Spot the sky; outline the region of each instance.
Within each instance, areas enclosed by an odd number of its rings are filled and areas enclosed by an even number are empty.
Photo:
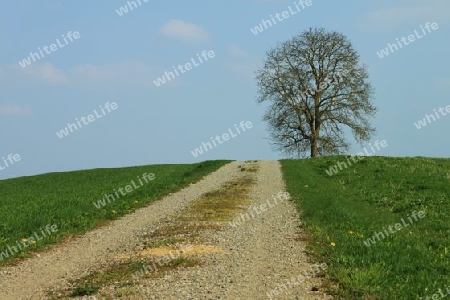
[[[277,45],[310,28],[323,27],[327,30],[340,32],[349,38],[360,57],[360,62],[368,66],[370,81],[375,90],[373,103],[380,110],[370,123],[378,129],[370,141],[386,140],[389,145],[375,154],[385,156],[415,156],[448,157],[450,116],[443,116],[418,129],[415,123],[442,107],[450,105],[450,76],[448,72],[448,55],[450,48],[450,0],[351,1],[312,1],[303,8],[298,0],[183,1],[179,0],[161,1],[135,0],[136,6],[123,0],[96,1],[28,0],[12,0],[3,4],[0,14],[2,54],[0,60],[0,179],[63,171],[168,163],[189,163],[217,159],[247,160],[252,159],[274,160],[284,157],[272,148],[266,123],[261,119],[268,104],[257,104],[257,85],[253,74],[264,63],[266,52]],[[382,58],[377,53],[404,36],[413,35],[416,29],[421,37]],[[235,135],[196,157],[191,152],[214,137],[231,131]],[[289,11],[289,5],[295,13],[254,35],[255,27],[275,14]],[[191,68],[158,85],[154,82],[175,66],[191,63]],[[424,35],[420,29],[427,23],[435,23],[439,26]],[[359,153],[362,147],[349,136],[353,146],[349,154]],[[242,122],[252,125],[237,133],[234,125]],[[78,121],[82,126],[70,132],[67,126]],[[66,128],[67,136],[61,133]]]

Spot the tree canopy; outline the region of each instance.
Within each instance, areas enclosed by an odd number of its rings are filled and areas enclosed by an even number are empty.
[[[322,28],[310,29],[278,45],[266,53],[267,57],[262,68],[256,71],[256,77],[258,85],[258,94],[257,103],[269,102],[270,106],[264,115],[263,120],[267,121],[274,146],[285,154],[303,157],[309,154],[312,158],[321,155],[340,154],[349,149],[350,145],[346,139],[346,131],[351,131],[356,141],[361,143],[370,139],[375,130],[369,123],[368,118],[375,115],[377,110],[371,102],[374,90],[368,80],[368,74],[367,67],[359,62],[359,56],[348,39],[343,34],[334,31],[329,32]]]

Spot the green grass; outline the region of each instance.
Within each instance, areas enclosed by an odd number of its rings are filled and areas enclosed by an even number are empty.
[[[79,279],[71,284],[75,286],[74,290],[51,292],[46,295],[52,299],[67,299],[64,294],[69,294],[69,297],[85,296],[97,294],[102,288],[110,286],[117,288],[131,287],[131,289],[125,289],[131,294],[136,291],[132,287],[136,284],[128,279],[137,271],[142,271],[147,264],[151,264],[152,260],[147,262],[130,260],[130,261],[117,264],[104,270],[98,271]],[[154,278],[163,276],[172,270],[192,267],[201,264],[198,260],[190,258],[180,257],[179,258],[173,259],[169,262],[158,268],[158,272],[154,272],[144,273],[143,278]]]
[[[304,160],[281,160],[282,168],[288,191],[296,202],[304,223],[311,237],[310,248],[317,261],[327,263],[329,267],[327,271],[335,286],[333,292],[337,299],[417,299],[435,294],[441,287],[445,295],[445,287],[450,284],[450,159],[367,157],[329,177],[325,171],[338,162],[348,160],[343,156],[336,156]],[[400,223],[402,218],[409,224],[407,217],[413,210],[426,212],[425,217],[398,231],[368,247],[362,242],[389,225]]]
[[[145,249],[152,248],[164,247],[165,246],[172,245],[174,244],[183,242],[183,240],[179,239],[171,238],[173,237],[167,237],[169,238],[164,238],[145,245]]]
[[[65,237],[83,233],[100,225],[106,221],[115,219],[138,208],[142,207],[163,196],[176,191],[190,184],[199,180],[204,176],[229,162],[230,161],[206,161],[201,163],[189,164],[154,165],[134,167],[107,169],[98,169],[58,173],[54,173],[10,179],[0,181],[0,190],[2,194],[0,204],[0,253],[6,251],[8,246],[16,246],[16,242],[23,238],[27,238],[47,225],[57,225],[58,232],[26,248],[21,252],[0,261],[0,265],[6,262],[11,262],[12,258],[24,257],[29,250],[35,251],[41,249],[47,244],[56,242]],[[93,203],[103,198],[105,193],[110,195],[116,190],[130,184],[133,179],[138,186],[137,177],[141,177],[144,173],[155,173],[155,179],[132,191],[101,208],[97,209]]]

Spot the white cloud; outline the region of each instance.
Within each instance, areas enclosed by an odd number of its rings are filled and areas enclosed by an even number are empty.
[[[289,0],[247,0],[247,2],[251,2],[260,4],[261,3],[289,3]]]
[[[100,65],[95,65],[89,64],[76,66],[72,69],[71,74],[75,83],[85,85],[111,85],[116,86],[120,85],[135,86],[151,86],[151,73],[148,68],[144,63],[136,61],[131,61],[129,62],[118,62]]]
[[[179,39],[186,41],[204,41],[208,39],[209,35],[205,29],[200,26],[193,24],[180,20],[171,20],[160,29],[160,33],[166,36]]]
[[[63,7],[63,5],[61,1],[57,0],[48,0],[44,3],[38,3],[37,1],[31,0],[13,0],[13,2],[27,9],[35,9],[38,7],[40,8],[44,4],[45,7],[49,9],[59,9]]]
[[[5,115],[17,115],[15,116],[22,115],[27,115],[31,113],[31,107],[27,106],[20,106],[16,104],[7,104],[5,105],[0,105],[0,114]]]
[[[248,57],[248,54],[241,48],[237,45],[236,44],[232,44],[228,46],[228,50],[230,53],[232,55],[237,58],[243,58]]]
[[[247,79],[253,80],[255,79],[254,72],[257,69],[250,65],[246,65],[238,63],[229,63],[224,67],[228,70],[238,75]]]
[[[423,22],[436,22],[439,24],[449,22],[448,13],[450,9],[450,1],[446,0],[420,0],[416,1],[412,1],[407,4],[400,5],[393,2],[389,2],[392,7],[375,10],[364,16],[360,21],[361,26],[365,29],[386,29],[401,26],[417,26],[422,25]]]
[[[46,3],[47,8],[52,9],[61,9],[63,8],[63,4],[59,1],[51,1]]]
[[[21,68],[22,72],[38,80],[53,84],[65,84],[69,82],[69,80],[64,71],[60,70],[56,68],[50,63],[46,62],[47,63],[34,63],[24,68]]]
[[[439,79],[438,79],[437,83],[437,87],[444,88],[450,88],[450,78],[441,78]]]
[[[230,54],[231,58],[224,66],[225,69],[234,73],[241,77],[251,80],[254,80],[254,73],[257,69],[259,64],[259,59],[256,57],[248,53],[236,44],[232,44],[228,46],[228,53]]]
[[[49,63],[42,63],[36,62],[24,68],[14,65],[4,67],[0,67],[1,84],[13,84],[16,82],[31,81],[56,85],[69,85],[79,87],[114,87],[123,86],[127,87],[146,86],[152,86],[152,78],[156,76],[155,71],[151,72],[147,65],[138,61],[127,61],[123,62],[116,62],[99,65],[97,64],[90,64],[78,65],[66,71],[57,68]]]

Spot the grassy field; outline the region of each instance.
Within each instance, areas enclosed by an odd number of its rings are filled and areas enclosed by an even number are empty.
[[[359,161],[331,176],[325,171],[339,162],[347,162],[347,156],[335,156],[305,160],[281,160],[282,168],[288,191],[296,201],[306,227],[311,237],[311,250],[318,262],[325,262],[329,265],[330,287],[335,286],[334,293],[337,299],[426,299],[442,299],[430,297],[441,290],[445,296],[447,285],[450,291],[450,159],[367,157]],[[425,211],[423,218],[412,216],[413,211]],[[375,243],[370,243],[367,238],[372,238]]]
[[[41,249],[49,243],[54,243],[62,238],[75,234],[81,234],[107,221],[112,220],[136,209],[142,207],[163,196],[176,191],[200,179],[204,176],[229,162],[230,161],[206,161],[198,164],[181,164],[155,165],[108,169],[98,169],[59,173],[52,173],[34,176],[22,177],[0,181],[0,189],[2,193],[0,205],[0,265],[10,261],[14,258],[26,257],[28,251],[35,251]],[[107,194],[114,194],[119,188],[123,189],[114,200],[99,208],[94,205]],[[153,173],[156,177],[146,183],[142,178],[143,173]],[[45,225],[56,225],[57,231],[46,231]],[[133,179],[137,187],[127,191],[125,187],[130,184]],[[38,236],[35,240],[29,239],[35,232]],[[14,247],[20,251],[16,253]],[[140,178],[143,185],[138,182]]]

